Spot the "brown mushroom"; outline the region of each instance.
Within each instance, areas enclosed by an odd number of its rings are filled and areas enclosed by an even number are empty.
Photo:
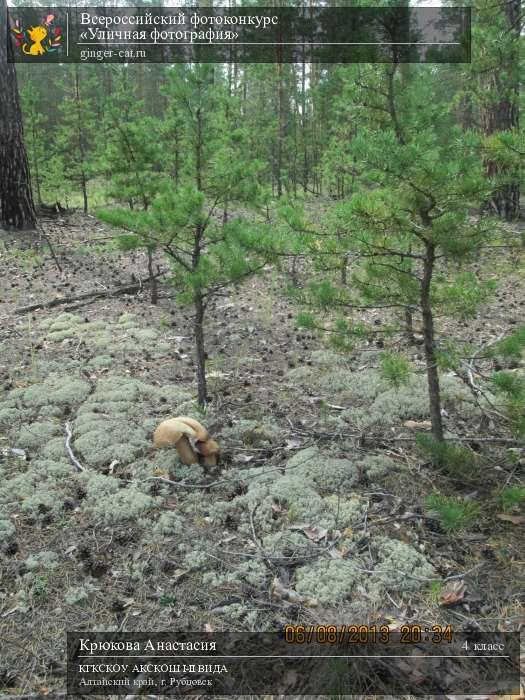
[[[182,422],[186,424],[195,431],[197,441],[205,441],[209,439],[209,434],[202,424],[195,419],[185,416],[179,416],[174,419],[175,420]]]
[[[186,423],[181,421],[177,417],[163,421],[156,429],[153,435],[153,443],[156,448],[161,448],[175,446],[179,456],[184,465],[190,465],[198,462],[198,457],[191,445],[188,438],[196,439],[197,435],[194,429]]]

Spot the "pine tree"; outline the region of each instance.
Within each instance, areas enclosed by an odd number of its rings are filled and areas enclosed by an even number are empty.
[[[62,117],[56,136],[55,147],[55,155],[59,162],[54,166],[63,172],[65,179],[80,189],[83,203],[83,211],[87,213],[89,204],[88,191],[88,183],[94,172],[95,156],[96,116],[89,93],[93,86],[94,82],[92,78],[87,76],[81,66],[73,64],[64,79],[63,87],[65,94],[60,106]]]
[[[159,139],[160,127],[158,120],[145,114],[144,102],[138,99],[136,84],[131,82],[124,68],[114,78],[114,91],[112,103],[108,108],[105,126],[105,147],[101,160],[101,167],[108,177],[110,185],[107,193],[120,202],[126,202],[131,209],[138,207],[147,210],[159,190],[163,169],[163,158]]]
[[[443,437],[438,365],[439,349],[436,339],[435,318],[437,309],[442,313],[472,313],[491,290],[491,285],[483,284],[471,273],[461,271],[460,264],[478,255],[486,240],[487,232],[481,221],[472,222],[469,216],[469,207],[479,202],[488,189],[479,157],[480,142],[476,135],[452,124],[452,105],[433,101],[433,83],[420,68],[411,79],[411,98],[418,108],[404,111],[404,129],[402,139],[395,122],[388,122],[388,128],[378,130],[365,122],[351,142],[350,151],[356,165],[358,192],[350,199],[337,206],[327,222],[329,229],[337,233],[329,250],[331,254],[350,254],[354,263],[349,288],[336,286],[329,278],[311,286],[311,297],[325,308],[340,308],[350,315],[366,309],[379,309],[397,312],[398,318],[406,309],[421,316],[432,433],[440,441]],[[336,327],[340,335],[363,334],[363,325],[344,316]],[[444,119],[447,126],[446,131],[439,128]]]
[[[500,216],[509,221],[517,218],[519,214],[520,186],[520,170],[513,167],[504,156],[500,158],[501,141],[515,137],[519,130],[519,87],[523,64],[522,37],[521,33],[523,21],[519,0],[510,0],[498,3],[478,0],[475,7],[476,13],[473,42],[474,53],[471,71],[474,80],[476,101],[479,106],[481,129],[487,137],[488,156],[485,160],[486,173],[493,185],[489,200],[490,207]],[[469,84],[467,92],[471,89]]]
[[[4,27],[4,36],[0,44],[0,195],[1,215],[0,220],[3,227],[22,230],[36,228],[36,214],[33,199],[29,166],[25,147],[22,114],[20,108],[15,65],[12,61],[12,44],[9,37],[5,32],[9,32],[9,27]],[[0,17],[5,18],[7,14],[6,0],[0,0]]]
[[[111,210],[99,213],[103,220],[132,232],[137,245],[161,247],[172,266],[174,286],[180,301],[192,304],[194,315],[193,330],[199,405],[205,405],[208,400],[204,328],[205,312],[215,295],[229,285],[237,283],[261,269],[271,256],[269,229],[239,217],[232,218],[226,223],[216,216],[225,202],[256,202],[259,163],[250,158],[246,146],[246,136],[242,130],[230,131],[224,117],[225,92],[216,68],[204,64],[173,73],[167,95],[183,107],[185,120],[184,146],[185,160],[183,164],[184,181],[176,191],[171,180],[165,181],[162,191],[147,211]]]

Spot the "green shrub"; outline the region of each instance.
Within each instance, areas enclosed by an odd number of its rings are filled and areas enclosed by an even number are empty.
[[[299,312],[296,318],[296,324],[298,328],[308,330],[314,330],[316,327],[316,321],[313,315],[309,313],[305,312]]]
[[[524,504],[525,502],[525,487],[517,486],[510,486],[503,489],[499,496],[499,499],[505,511],[511,510]]]
[[[410,366],[408,361],[403,355],[396,355],[389,353],[384,353],[381,359],[381,376],[396,388],[406,383],[410,375]]]
[[[418,433],[416,436],[416,442],[423,454],[431,458],[433,464],[452,476],[468,475],[478,468],[479,468],[482,462],[481,458],[471,450],[455,443],[443,440],[441,441],[426,433]]]
[[[504,358],[508,360],[513,359],[520,359],[523,354],[525,346],[525,325],[522,325],[512,334],[500,342],[496,347],[496,353]]]
[[[507,371],[501,371],[493,374],[492,379],[496,392],[503,395],[504,407],[505,412],[512,426],[514,432],[518,438],[525,437],[525,377],[515,372]]]
[[[430,494],[427,499],[427,504],[437,516],[444,530],[450,532],[465,528],[473,524],[478,518],[481,510],[477,504],[457,498],[444,496],[439,494]]]

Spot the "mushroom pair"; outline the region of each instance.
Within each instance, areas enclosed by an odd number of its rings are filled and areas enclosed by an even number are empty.
[[[156,448],[175,447],[182,462],[186,465],[194,464],[199,462],[205,466],[216,466],[219,450],[219,446],[209,435],[208,431],[195,419],[183,416],[164,420],[155,430],[153,436],[153,443]]]

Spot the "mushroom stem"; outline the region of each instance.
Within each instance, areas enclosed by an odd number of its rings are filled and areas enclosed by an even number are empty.
[[[178,441],[175,446],[179,456],[184,465],[190,465],[198,463],[198,457],[191,445],[186,435],[182,435]]]

